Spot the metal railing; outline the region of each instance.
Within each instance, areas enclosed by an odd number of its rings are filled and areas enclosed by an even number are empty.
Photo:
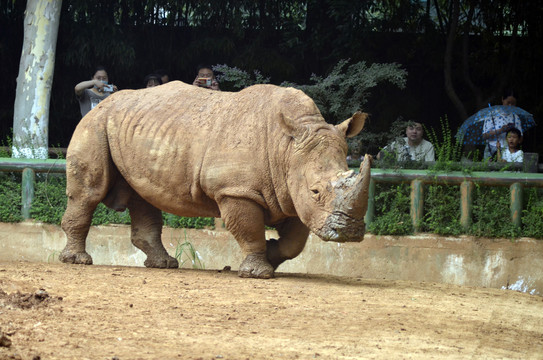
[[[375,187],[377,183],[409,183],[411,188],[411,201],[410,212],[413,225],[417,232],[424,214],[424,184],[435,184],[460,186],[460,218],[462,226],[466,229],[472,224],[473,193],[475,185],[488,186],[509,187],[511,191],[510,201],[511,221],[517,226],[521,226],[521,216],[523,208],[523,187],[536,187],[543,188],[543,174],[535,173],[509,172],[472,172],[468,174],[460,172],[438,172],[427,170],[378,169],[373,168],[371,172],[368,209],[365,218],[367,224],[371,223],[375,216]],[[61,159],[36,160],[32,159],[22,159],[0,158],[0,171],[9,172],[22,172],[22,215],[24,219],[30,219],[30,210],[34,195],[35,173],[66,173],[66,161]]]
[[[459,171],[443,173],[425,170],[381,169],[372,169],[369,193],[369,201],[365,221],[368,224],[372,222],[375,216],[375,183],[410,183],[411,191],[411,201],[410,212],[413,228],[417,231],[424,215],[424,184],[451,185],[460,186],[460,221],[463,228],[468,230],[472,221],[473,197],[475,185],[505,187],[510,187],[510,199],[511,221],[517,226],[521,226],[521,216],[523,208],[523,187],[536,187],[543,188],[543,174],[515,172],[474,172],[467,174]]]

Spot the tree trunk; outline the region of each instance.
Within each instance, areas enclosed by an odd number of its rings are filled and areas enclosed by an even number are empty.
[[[462,120],[467,119],[467,113],[464,105],[456,93],[454,88],[452,70],[453,53],[454,41],[456,37],[456,32],[458,27],[460,0],[453,0],[452,4],[452,9],[449,29],[444,60],[444,67],[445,89],[447,94],[457,110]]]
[[[62,0],[28,0],[25,14],[24,27],[24,39],[17,81],[16,95],[14,107],[13,132],[13,141],[12,158],[38,158],[45,159],[48,155],[48,130],[50,97],[53,78],[55,59],[55,53]]]

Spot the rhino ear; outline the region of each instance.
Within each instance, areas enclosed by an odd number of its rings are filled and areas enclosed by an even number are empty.
[[[368,115],[368,113],[356,112],[352,117],[344,121],[340,124],[335,127],[348,138],[356,136],[363,128]]]

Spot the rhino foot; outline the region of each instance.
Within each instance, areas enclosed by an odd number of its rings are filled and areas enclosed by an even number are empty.
[[[268,279],[274,277],[274,269],[268,261],[265,253],[259,253],[255,254],[249,254],[242,263],[238,271],[238,276],[245,278],[255,278]]]
[[[72,252],[68,250],[64,249],[59,256],[59,260],[64,263],[92,265],[93,261],[91,256],[88,253],[84,252]]]
[[[170,256],[166,256],[168,257],[147,258],[144,262],[144,267],[155,268],[178,268],[179,266],[178,260]]]

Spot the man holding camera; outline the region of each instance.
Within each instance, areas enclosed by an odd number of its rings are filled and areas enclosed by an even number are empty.
[[[97,67],[91,80],[83,81],[77,84],[74,89],[76,96],[79,101],[82,118],[101,101],[107,97],[112,93],[118,90],[116,86],[108,83],[108,75],[104,67]]]
[[[212,90],[220,90],[219,85],[216,79],[213,71],[210,66],[204,65],[199,65],[197,69],[197,75],[194,81],[193,80],[193,85],[201,87],[208,88]]]

